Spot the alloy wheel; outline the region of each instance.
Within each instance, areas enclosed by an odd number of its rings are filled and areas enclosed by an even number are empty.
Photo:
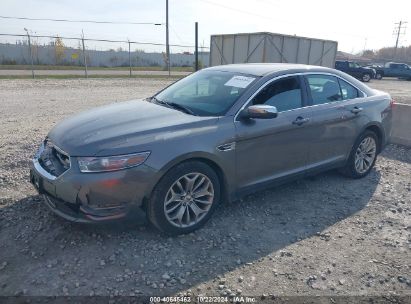
[[[376,153],[376,142],[374,138],[370,137],[365,137],[361,142],[356,151],[355,156],[355,170],[360,174],[367,172],[372,165],[375,159]]]
[[[164,210],[167,221],[175,226],[184,228],[193,226],[206,216],[212,206],[214,198],[214,188],[210,179],[206,175],[197,172],[193,173],[188,173],[176,180],[168,190],[164,200]]]

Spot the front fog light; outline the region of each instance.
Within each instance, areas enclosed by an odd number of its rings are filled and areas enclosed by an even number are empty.
[[[139,153],[124,155],[104,157],[78,157],[78,161],[79,167],[81,172],[99,172],[114,171],[128,168],[137,166],[142,164],[147,159],[151,152],[142,152]]]

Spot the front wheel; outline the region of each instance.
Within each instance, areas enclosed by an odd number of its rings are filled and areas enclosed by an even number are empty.
[[[381,80],[383,77],[382,73],[377,72],[376,75],[376,77],[374,77],[378,80]]]
[[[365,82],[369,82],[371,79],[371,75],[367,73],[366,73],[362,75],[362,81]]]
[[[364,177],[368,175],[375,163],[377,157],[378,143],[378,138],[374,132],[367,130],[359,137],[353,147],[348,160],[345,166],[340,170],[345,176],[353,178],[360,178]]]
[[[149,220],[156,228],[165,233],[171,235],[175,235],[189,233],[203,226],[211,216],[220,200],[220,183],[217,175],[211,167],[204,163],[196,161],[189,161],[178,165],[167,172],[154,189],[152,196],[148,203],[147,214]]]

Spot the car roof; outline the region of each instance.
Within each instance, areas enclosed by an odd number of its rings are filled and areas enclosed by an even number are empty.
[[[301,64],[279,63],[248,63],[246,64],[236,64],[222,65],[210,67],[202,70],[231,72],[252,75],[257,77],[272,76],[285,74],[304,73],[329,73],[341,77],[364,92],[369,96],[375,94],[375,92],[363,83],[351,76],[335,69],[325,67]]]
[[[301,64],[279,63],[247,63],[245,64],[236,64],[222,65],[210,67],[204,70],[210,70],[232,72],[252,75],[257,76],[264,76],[279,72],[291,71],[295,73],[302,72],[334,72],[336,70],[324,67]]]

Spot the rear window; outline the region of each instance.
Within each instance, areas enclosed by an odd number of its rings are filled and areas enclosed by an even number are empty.
[[[341,79],[338,79],[340,86],[343,100],[345,100],[357,98],[360,96],[359,91],[354,87],[345,81]]]

